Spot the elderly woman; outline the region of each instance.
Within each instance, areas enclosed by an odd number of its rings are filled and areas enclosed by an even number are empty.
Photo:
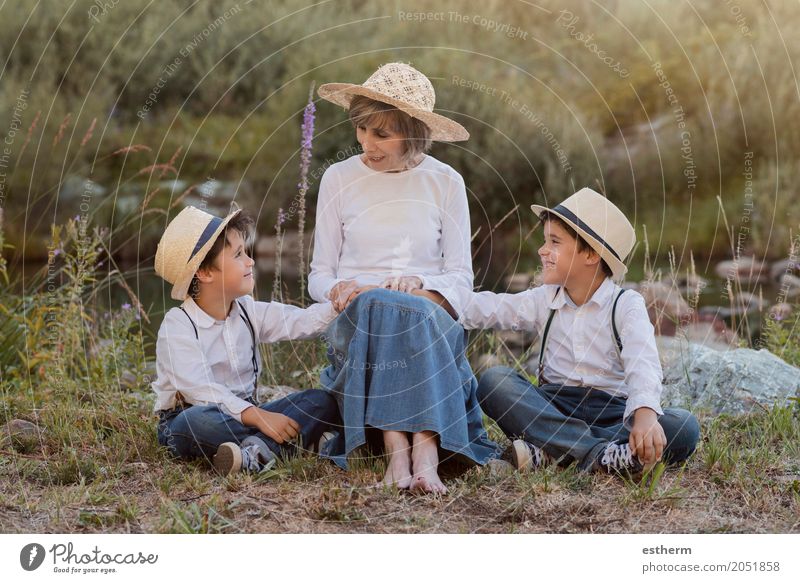
[[[454,169],[425,153],[433,141],[461,141],[470,137],[462,125],[433,112],[434,90],[425,75],[405,64],[392,63],[380,67],[363,85],[337,83],[320,86],[320,97],[347,108],[363,153],[329,167],[322,177],[317,207],[317,219],[309,286],[310,295],[317,301],[331,300],[340,314],[325,334],[331,364],[322,372],[322,386],[336,395],[346,427],[327,452],[344,469],[357,447],[375,442],[383,447],[389,459],[383,484],[425,492],[446,493],[446,488],[438,475],[439,453],[482,465],[497,454],[497,447],[486,435],[476,397],[476,382],[465,355],[465,331],[455,320],[455,289],[472,287],[469,216],[464,180]]]

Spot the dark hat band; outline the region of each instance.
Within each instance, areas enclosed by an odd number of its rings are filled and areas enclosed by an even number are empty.
[[[579,228],[595,239],[613,255],[617,259],[622,263],[622,260],[617,252],[601,237],[590,227],[580,219],[571,211],[562,205],[558,205],[550,211],[561,215],[572,222]]]
[[[209,240],[222,222],[223,222],[223,219],[216,217],[212,217],[197,242],[189,258],[189,262]]]

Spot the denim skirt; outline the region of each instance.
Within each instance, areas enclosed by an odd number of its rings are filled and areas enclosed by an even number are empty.
[[[331,324],[323,336],[328,346],[327,354],[330,364],[321,374],[321,386],[336,397],[343,420],[343,430],[321,454],[345,469],[356,449],[367,443],[369,430],[374,436],[376,429],[409,432],[433,431],[438,435],[442,462],[448,458],[481,465],[499,454],[499,446],[489,439],[482,422],[482,413],[476,397],[477,382],[466,357],[466,332],[445,310],[427,299],[395,291],[375,289],[358,296]]]

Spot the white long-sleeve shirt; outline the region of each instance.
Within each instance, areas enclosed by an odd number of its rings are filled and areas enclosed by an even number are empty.
[[[355,280],[360,285],[378,285],[391,276],[419,276],[423,282],[423,289],[436,289],[448,300],[457,288],[472,289],[473,277],[470,243],[470,220],[464,180],[453,168],[427,155],[416,167],[402,172],[389,173],[372,170],[357,155],[328,167],[321,180],[317,207],[313,257],[309,279],[309,293],[316,301],[327,301],[330,290],[340,281]]]
[[[321,333],[337,315],[331,303],[315,304],[305,309],[274,302],[259,302],[248,295],[236,299],[226,320],[218,321],[204,311],[190,297],[181,304],[186,313],[175,307],[167,312],[159,329],[156,350],[157,379],[151,385],[156,395],[155,412],[176,407],[178,391],[187,403],[194,405],[218,404],[225,413],[241,422],[241,412],[253,405],[245,399],[253,395],[256,380],[252,361],[253,341],[249,327],[241,316],[240,301],[251,321],[257,344],[314,337]],[[260,351],[256,349],[257,367],[261,370]],[[196,336],[192,321],[197,329]]]
[[[546,285],[515,294],[484,292],[459,292],[458,302],[460,313],[459,321],[466,329],[489,328],[512,330],[526,330],[542,334],[551,309],[557,310],[550,326],[543,356],[544,376],[550,383],[597,388],[613,395],[627,398],[624,422],[626,427],[631,428],[631,417],[636,408],[647,407],[663,415],[660,405],[663,375],[655,342],[654,329],[649,319],[644,299],[639,293],[629,290],[622,294],[617,304],[616,323],[623,348],[619,354],[613,335],[611,320],[612,306],[620,288],[607,278],[584,305],[576,306],[564,289],[554,285]]]

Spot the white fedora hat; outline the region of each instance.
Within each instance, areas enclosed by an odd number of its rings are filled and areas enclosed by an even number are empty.
[[[195,207],[187,206],[168,225],[158,245],[155,260],[155,273],[173,285],[171,297],[176,300],[185,300],[192,280],[200,265],[210,250],[219,235],[225,228],[230,220],[238,214],[241,209],[235,209],[224,219],[217,217]]]
[[[625,215],[612,203],[602,195],[589,188],[583,188],[553,208],[533,204],[531,208],[538,217],[546,211],[556,215],[575,230],[609,266],[615,279],[619,279],[628,271],[624,261],[633,249],[636,239],[635,230]]]
[[[360,95],[395,106],[402,111],[426,124],[431,130],[431,140],[445,142],[463,141],[469,139],[469,134],[465,128],[453,120],[433,112],[435,101],[435,92],[430,80],[423,74],[409,65],[401,63],[390,63],[382,66],[361,85],[346,83],[329,83],[321,85],[318,90],[320,97],[348,109],[354,95]]]

